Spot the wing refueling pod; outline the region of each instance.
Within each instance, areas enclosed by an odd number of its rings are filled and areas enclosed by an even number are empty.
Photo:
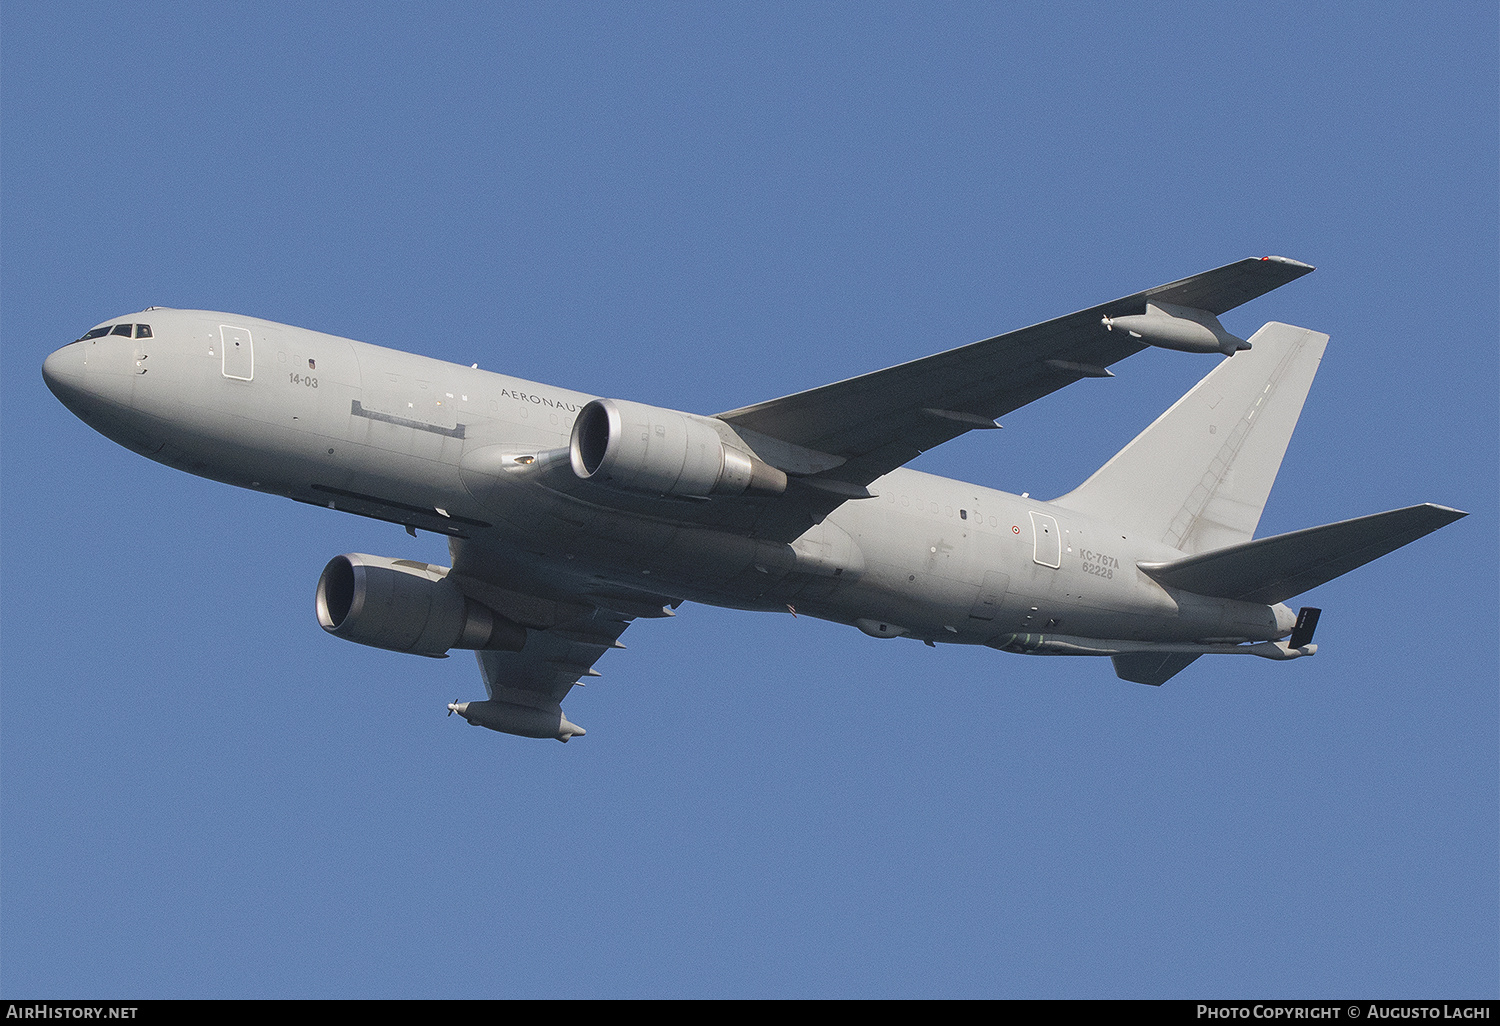
[[[1152,346],[1190,353],[1206,353],[1219,352],[1226,356],[1233,356],[1236,352],[1251,349],[1251,343],[1228,332],[1215,315],[1207,311],[1161,302],[1150,302],[1144,314],[1101,318],[1107,330],[1119,329]]]

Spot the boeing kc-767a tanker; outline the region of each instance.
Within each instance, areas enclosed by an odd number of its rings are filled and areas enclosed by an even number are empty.
[[[471,723],[512,734],[565,740],[585,732],[562,714],[561,701],[637,617],[666,617],[685,600],[751,610],[787,610],[854,626],[874,637],[979,645],[1022,654],[1108,656],[1124,680],[1159,686],[1204,654],[1247,654],[1283,661],[1313,654],[1318,609],[1291,610],[1286,601],[1466,515],[1431,503],[1261,539],[1253,535],[1328,339],[1312,330],[1269,322],[1246,341],[1228,333],[1218,316],[1312,270],[1307,264],[1269,256],[1235,263],[1076,313],[859,377],[711,416],[596,397],[241,315],[154,307],[102,323],[45,359],[45,383],[69,409],[102,434],[154,460],[207,478],[449,536],[452,566],[357,553],[334,557],[317,583],[316,614],[327,632],[360,644],[438,658],[454,648],[476,650],[489,699],[449,705]],[[1074,491],[1048,502],[904,469],[916,455],[1085,377],[1112,377],[1109,366],[1150,346],[1224,357],[1192,390]]]

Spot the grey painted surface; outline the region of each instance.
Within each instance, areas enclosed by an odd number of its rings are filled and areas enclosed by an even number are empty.
[[[1350,543],[1389,551],[1463,514],[1400,516],[1399,536],[1375,529],[1313,533],[1293,544],[1249,546],[1328,336],[1272,322],[1081,486],[1052,503],[900,468],[917,453],[1143,348],[1101,320],[1144,310],[1146,298],[1191,303],[1206,318],[1308,271],[1306,264],[1246,261],[995,339],[713,418],[622,402],[600,408],[628,414],[597,418],[608,457],[582,459],[574,421],[597,397],[239,315],[157,308],[107,321],[151,325],[149,340],[112,333],[61,347],[43,366],[48,387],[90,426],[151,459],[215,480],[448,535],[452,569],[363,556],[358,585],[389,596],[378,620],[360,598],[339,607],[370,622],[345,634],[366,644],[434,655],[433,642],[394,639],[402,615],[421,616],[420,637],[477,649],[490,701],[452,706],[472,722],[531,737],[582,734],[562,714],[560,702],[636,617],[668,615],[684,599],[743,609],[790,609],[885,636],[1034,653],[1112,655],[1121,677],[1158,685],[1201,654],[1240,652],[1279,660],[1312,654],[1317,646],[1287,647],[1294,611],[1253,597],[1294,596],[1282,583],[1307,565],[1318,582],[1375,557],[1344,551]],[[1214,587],[1203,554],[1234,546],[1235,590]]]

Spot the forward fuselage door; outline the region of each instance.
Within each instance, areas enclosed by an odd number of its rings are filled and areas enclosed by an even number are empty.
[[[224,377],[238,380],[249,381],[253,379],[254,366],[252,337],[249,329],[226,325],[219,325],[223,352],[222,361],[222,373]]]
[[[1034,538],[1034,563],[1051,568],[1059,568],[1061,564],[1061,535],[1054,516],[1031,510],[1030,517]]]

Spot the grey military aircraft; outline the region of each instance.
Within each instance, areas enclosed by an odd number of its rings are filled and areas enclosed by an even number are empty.
[[[336,556],[316,586],[316,616],[328,633],[360,644],[437,658],[454,649],[475,650],[489,698],[449,705],[470,723],[510,734],[566,740],[585,731],[565,718],[560,703],[636,618],[669,616],[685,600],[750,610],[788,610],[853,626],[875,638],[982,645],[1013,653],[1110,657],[1119,678],[1159,686],[1204,654],[1246,654],[1282,661],[1314,654],[1315,607],[1294,613],[1284,602],[1466,515],[1429,503],[1256,540],[1253,535],[1329,337],[1273,321],[1244,341],[1222,327],[1219,315],[1313,270],[1297,260],[1251,258],[1023,329],[836,383],[709,417],[570,391],[246,316],[156,307],[103,322],[45,359],[43,379],[64,405],[102,434],[151,459],[210,479],[449,536],[452,567],[361,553]],[[1072,492],[1048,502],[904,469],[916,455],[1085,377],[1112,377],[1109,366],[1150,346],[1226,357],[1176,404]]]

